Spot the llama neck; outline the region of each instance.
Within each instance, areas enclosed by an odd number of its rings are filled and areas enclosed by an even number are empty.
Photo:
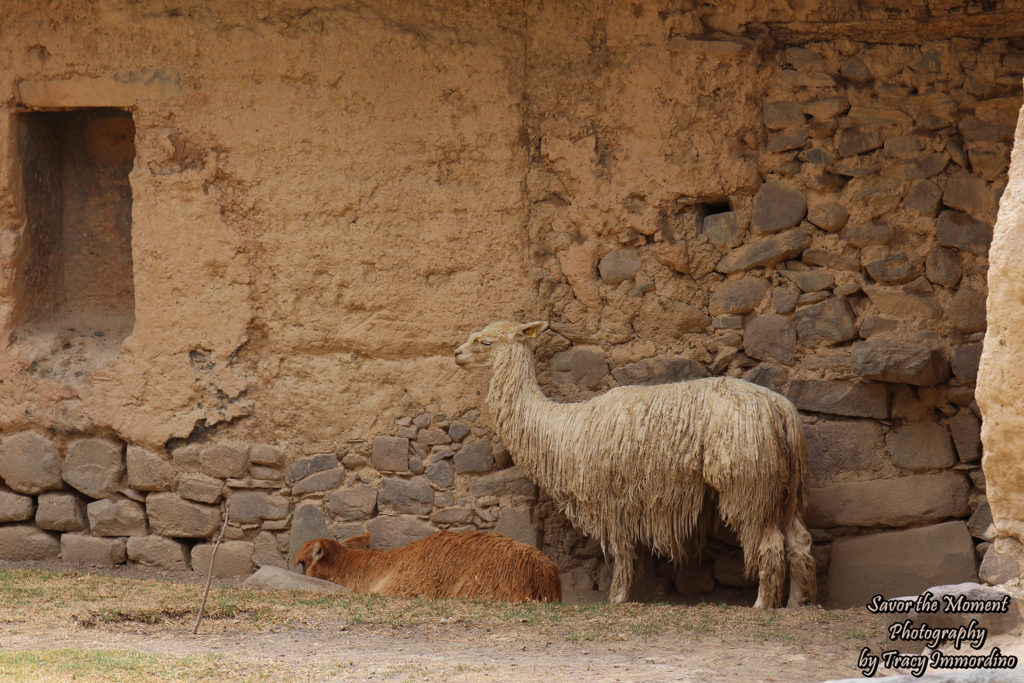
[[[523,343],[512,343],[497,351],[494,358],[487,401],[495,423],[495,430],[508,448],[516,463],[532,476],[536,474],[542,426],[540,422],[545,414],[550,413],[556,404],[545,397],[538,386],[532,354]]]

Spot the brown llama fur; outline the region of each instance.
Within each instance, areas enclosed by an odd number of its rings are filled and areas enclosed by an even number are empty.
[[[716,377],[651,386],[622,386],[580,403],[557,403],[545,397],[538,385],[529,341],[549,327],[543,320],[521,325],[501,320],[473,334],[455,353],[456,363],[464,367],[490,367],[491,377],[487,399],[495,430],[519,467],[546,492],[575,526],[596,539],[614,562],[609,600],[617,604],[628,600],[639,545],[674,560],[683,559],[700,540],[703,511],[716,501],[721,518],[738,534],[744,552],[746,573],[760,580],[756,608],[781,606],[788,572],[790,607],[815,599],[815,563],[810,553],[811,537],[803,521],[807,490],[806,446],[798,411],[786,398],[765,388],[730,377]]]
[[[368,550],[369,534],[356,536],[340,542],[322,537],[305,543],[296,554],[294,562],[306,575],[345,585],[360,593],[375,593],[402,596],[477,598],[510,601],[562,601],[561,579],[557,566],[538,549],[496,533],[442,531],[405,546],[386,550]]]

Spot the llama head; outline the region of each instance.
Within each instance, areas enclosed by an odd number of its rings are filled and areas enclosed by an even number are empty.
[[[331,539],[323,538],[318,538],[306,542],[295,555],[294,560],[295,567],[302,573],[310,576],[314,576],[314,567],[326,556],[333,546],[340,545]]]
[[[484,367],[490,365],[495,351],[504,346],[516,343],[524,343],[529,339],[534,338],[548,328],[548,323],[544,321],[536,321],[524,324],[519,324],[507,321],[501,321],[492,323],[483,329],[470,335],[469,340],[455,350],[455,360],[458,365],[465,367]]]

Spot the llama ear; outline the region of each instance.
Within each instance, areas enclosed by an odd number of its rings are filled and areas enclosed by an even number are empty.
[[[535,321],[519,326],[515,331],[516,336],[521,335],[530,338],[535,338],[549,328],[547,321]]]

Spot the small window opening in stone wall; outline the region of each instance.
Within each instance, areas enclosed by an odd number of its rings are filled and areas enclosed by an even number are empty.
[[[732,211],[732,208],[730,204],[727,200],[715,201],[705,202],[700,205],[700,211],[702,216],[706,217],[708,216]]]
[[[40,351],[58,353],[76,345],[116,352],[134,325],[134,292],[131,242],[132,194],[129,178],[135,160],[135,128],[131,113],[115,108],[88,108],[71,110],[26,112],[18,115],[16,129],[27,223],[17,258],[19,268],[15,285],[15,325],[12,342],[33,340],[54,347]]]

